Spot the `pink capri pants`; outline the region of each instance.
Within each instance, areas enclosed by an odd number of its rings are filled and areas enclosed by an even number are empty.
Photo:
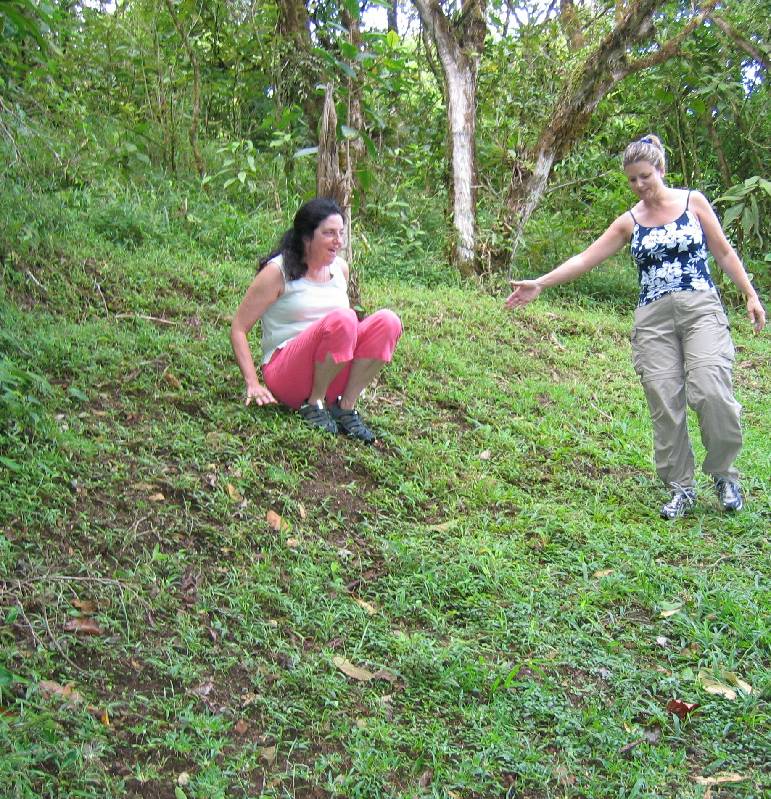
[[[372,359],[390,363],[397,342],[402,332],[401,319],[388,309],[380,310],[360,321],[352,309],[342,309],[333,311],[309,327],[283,347],[275,351],[270,360],[262,369],[265,384],[278,401],[297,410],[310,394],[313,382],[314,366],[331,355],[335,363],[347,363],[330,385],[326,394],[327,402],[333,402],[342,394],[347,383],[352,361],[359,359]]]

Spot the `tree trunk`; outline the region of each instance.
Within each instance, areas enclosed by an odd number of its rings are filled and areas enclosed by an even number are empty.
[[[322,103],[315,89],[321,74],[312,51],[313,47],[310,30],[310,20],[304,0],[278,0],[277,40],[274,44],[277,60],[275,80],[279,102],[285,106],[297,103],[302,109],[310,131],[316,130],[322,107]]]
[[[201,178],[205,175],[205,168],[198,145],[198,131],[200,112],[201,85],[199,64],[194,51],[190,43],[188,35],[181,24],[174,8],[172,0],[165,0],[167,8],[175,28],[181,39],[193,72],[193,103],[189,133],[189,139],[197,172]]]
[[[346,260],[352,265],[352,228],[351,203],[353,184],[351,161],[346,159],[346,168],[341,171],[341,160],[337,142],[337,117],[332,86],[328,83],[325,88],[324,104],[319,127],[318,142],[316,196],[332,198],[337,202],[343,212],[346,231]],[[356,310],[360,305],[360,288],[356,271],[350,265],[349,294],[352,305]]]
[[[664,4],[664,0],[632,0],[614,28],[588,57],[573,79],[567,83],[534,147],[515,164],[510,183],[506,223],[511,235],[511,257],[512,263],[522,242],[524,228],[543,195],[554,165],[567,155],[583,134],[597,105],[614,85],[630,74],[662,63],[678,53],[682,41],[706,18],[717,0],[708,0],[702,12],[692,18],[679,34],[658,47],[653,53],[630,62],[628,55],[631,46],[651,40],[655,32],[652,20],[654,13]]]
[[[450,199],[454,232],[451,260],[463,275],[475,273],[476,261],[476,208],[477,192],[475,139],[477,78],[480,58],[487,30],[485,20],[486,0],[463,0],[460,17],[451,23],[443,11],[438,0],[413,0],[425,29],[429,32],[441,63],[445,82],[449,138],[450,184]]]
[[[387,9],[387,23],[388,31],[393,31],[398,34],[398,16],[397,12],[398,8],[398,0],[391,0],[391,1]]]

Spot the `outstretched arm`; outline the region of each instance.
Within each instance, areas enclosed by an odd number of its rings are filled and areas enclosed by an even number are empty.
[[[237,362],[246,383],[245,405],[249,405],[253,401],[259,405],[277,402],[270,391],[260,384],[248,342],[247,335],[256,322],[260,319],[270,305],[277,300],[283,289],[283,278],[279,267],[271,261],[257,275],[248,289],[234,317],[231,327],[230,339]]]
[[[569,282],[589,271],[617,252],[629,241],[632,231],[632,222],[627,213],[615,220],[600,237],[581,253],[573,256],[551,271],[534,280],[511,281],[513,290],[505,302],[507,308],[512,309],[524,306],[536,299],[544,288]]]
[[[707,244],[716,261],[721,268],[729,277],[745,298],[747,313],[755,333],[760,333],[766,324],[766,313],[737,253],[728,241],[717,217],[709,202],[701,193],[693,191],[691,195],[691,206],[696,212],[707,239]]]

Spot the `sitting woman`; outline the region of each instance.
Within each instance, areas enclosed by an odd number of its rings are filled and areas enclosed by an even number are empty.
[[[345,225],[340,207],[331,199],[315,198],[302,206],[295,215],[293,226],[285,233],[277,250],[264,258],[236,313],[231,326],[231,343],[246,385],[246,406],[253,401],[259,405],[277,402],[298,410],[307,423],[330,433],[341,432],[371,444],[376,437],[354,408],[360,395],[391,359],[402,330],[400,318],[389,310],[381,310],[360,321],[350,305],[347,293],[349,270],[347,263],[338,254],[345,241]],[[259,319],[262,323],[262,370],[264,385],[259,381],[246,335]]]

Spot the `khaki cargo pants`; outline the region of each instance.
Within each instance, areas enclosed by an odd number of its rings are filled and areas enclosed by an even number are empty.
[[[740,418],[741,407],[734,397],[732,387],[732,370],[734,351],[726,315],[716,292],[708,291],[674,292],[636,310],[632,341],[634,368],[640,377],[652,419],[656,470],[665,485],[675,482],[685,487],[693,486],[694,457],[687,429],[687,404],[696,412],[706,455],[702,468],[704,472],[716,478],[738,479],[738,473],[733,465],[742,445]]]

